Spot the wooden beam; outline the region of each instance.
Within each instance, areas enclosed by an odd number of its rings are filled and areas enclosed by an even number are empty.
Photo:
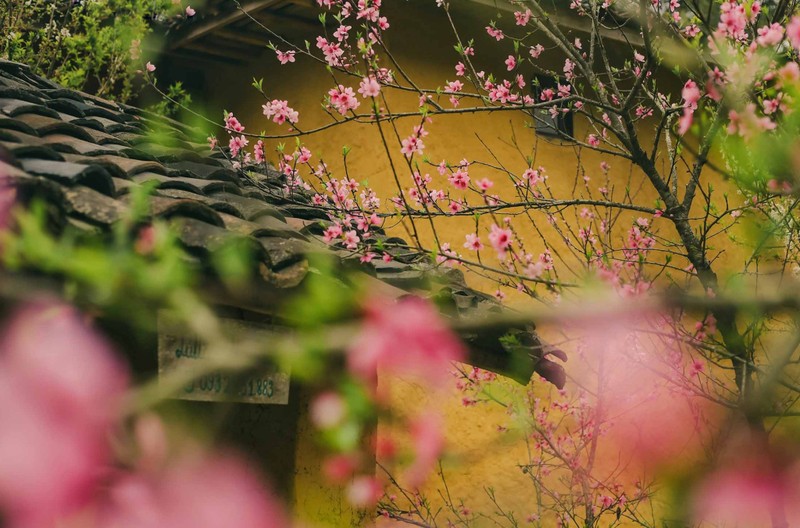
[[[198,50],[181,49],[172,51],[168,50],[164,52],[164,56],[182,61],[186,63],[192,63],[199,66],[207,66],[210,64],[218,64],[222,63],[236,65],[242,65],[247,62],[229,57],[223,57],[215,55],[210,55]]]
[[[304,1],[298,0],[288,0],[287,2],[270,10],[273,12],[280,15],[287,15],[314,21],[312,22],[318,23],[318,16],[321,11],[315,0],[308,0]]]
[[[305,9],[314,11],[320,9],[316,1],[317,0],[288,0],[287,4],[292,4],[298,7]]]
[[[241,7],[229,12],[209,17],[208,19],[201,22],[188,28],[185,34],[179,36],[170,44],[169,49],[174,50],[193,42],[217,30],[225,27],[247,17],[247,14],[253,14],[267,8],[272,7],[284,1],[285,0],[251,0],[242,3]]]
[[[286,36],[298,34],[304,35],[314,31],[318,31],[322,26],[318,19],[311,19],[269,10],[261,13],[253,17],[269,29],[282,36]]]
[[[218,45],[216,44],[209,44],[198,42],[191,42],[183,47],[183,49],[202,53],[208,55],[220,57],[222,60],[229,59],[242,62],[249,62],[258,58],[259,53],[249,53],[246,51]]]
[[[217,36],[223,39],[232,41],[243,45],[263,48],[269,43],[269,35],[264,32],[259,33],[251,31],[236,29],[238,30],[220,29],[214,33],[215,38]]]

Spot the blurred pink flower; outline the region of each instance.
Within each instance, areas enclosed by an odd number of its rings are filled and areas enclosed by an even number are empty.
[[[388,436],[379,434],[375,437],[374,446],[375,454],[379,462],[383,462],[395,458],[397,454],[397,446],[395,440]]]
[[[346,404],[340,395],[334,392],[326,392],[317,396],[311,404],[310,417],[313,424],[320,429],[330,429],[340,424],[345,417],[347,410]]]
[[[356,375],[369,382],[375,379],[378,365],[395,374],[410,374],[435,386],[447,379],[451,361],[465,361],[465,351],[461,342],[446,325],[438,312],[431,303],[418,297],[408,296],[395,303],[384,300],[372,299],[366,309],[366,315],[360,332],[350,347],[348,353],[348,367]]]
[[[0,343],[0,419],[3,425],[0,429],[0,508],[8,518],[10,526],[49,526],[57,518],[69,515],[85,505],[91,498],[102,472],[108,464],[109,453],[108,440],[127,382],[126,371],[113,355],[108,345],[88,328],[75,310],[61,304],[42,302],[26,307],[14,317]]]
[[[786,33],[791,44],[795,49],[800,49],[800,16],[794,16],[789,23],[786,28]]]
[[[0,175],[0,233],[8,229],[11,218],[11,210],[17,198],[17,191],[12,187],[3,186],[2,175]],[[1,239],[0,242],[0,253],[2,253],[3,247]]]
[[[0,232],[4,230],[7,226],[10,218],[10,211],[16,200],[16,191],[14,187],[6,184],[5,180],[6,178],[4,174],[0,173]]]
[[[148,255],[152,254],[156,247],[157,235],[156,229],[152,224],[141,227],[134,243],[134,250],[141,255]]]
[[[357,454],[351,453],[347,454],[338,454],[330,456],[324,461],[322,469],[325,476],[330,482],[341,484],[351,477],[359,467],[359,459]]]
[[[375,505],[383,494],[383,488],[380,482],[374,476],[359,476],[354,479],[352,483],[348,486],[347,495],[349,502],[353,505],[360,508],[367,508]]]
[[[695,521],[712,523],[716,525],[745,526],[770,526],[771,515],[785,516],[789,526],[797,526],[800,521],[800,468],[796,465],[783,472],[770,471],[770,462],[765,458],[756,464],[735,460],[729,462],[730,467],[726,467],[708,475],[694,493],[693,513]]]
[[[477,181],[476,184],[478,188],[482,191],[486,191],[494,185],[493,181],[492,181],[487,178],[483,178],[483,179]]]
[[[434,468],[437,461],[444,449],[445,444],[441,417],[433,413],[428,413],[417,417],[410,423],[411,438],[415,454],[413,462],[406,472],[404,483],[413,488],[420,486]]]
[[[622,313],[623,306],[604,301],[608,315],[576,320],[583,337],[582,360],[575,365],[571,373],[578,385],[597,387],[603,402],[598,408],[603,427],[612,458],[630,466],[631,472],[642,468],[653,469],[679,460],[688,461],[700,454],[704,431],[713,430],[709,425],[716,417],[714,405],[691,391],[691,385],[698,382],[692,359],[684,355],[668,336],[668,321],[659,313]]]
[[[488,236],[490,243],[500,256],[510,247],[513,241],[513,232],[507,228],[502,228],[493,223],[489,236]]]
[[[137,468],[144,471],[155,471],[164,464],[168,457],[169,451],[169,442],[164,424],[159,416],[153,413],[148,413],[138,417],[134,425],[134,436],[138,452]]]
[[[13,168],[14,156],[6,147],[0,146],[0,231],[7,227],[10,219],[10,213],[17,197],[17,191],[14,183],[12,174],[18,169]]]
[[[256,528],[288,528],[290,524],[285,512],[273,496],[240,459],[226,455],[206,456],[197,455],[182,459],[156,473],[142,473],[126,475],[117,481],[110,489],[108,502],[100,509],[100,526],[118,528],[217,528],[225,526],[246,526]]]
[[[683,136],[689,129],[693,121],[693,115],[698,106],[698,102],[701,100],[702,94],[696,83],[690,79],[685,84],[682,90],[682,98],[684,102],[684,110],[682,116],[679,120],[679,126],[678,133]]]

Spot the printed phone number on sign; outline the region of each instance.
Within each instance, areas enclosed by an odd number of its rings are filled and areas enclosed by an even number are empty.
[[[241,385],[231,385],[229,376],[218,373],[201,376],[183,389],[186,394],[190,394],[196,392],[215,394],[226,394],[231,396],[246,397],[255,397],[259,396],[263,397],[270,398],[274,395],[274,380],[270,379],[249,378]]]

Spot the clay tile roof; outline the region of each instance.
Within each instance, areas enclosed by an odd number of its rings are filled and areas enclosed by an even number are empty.
[[[379,258],[368,264],[359,263],[359,256],[338,247],[327,246],[320,235],[328,223],[325,211],[311,205],[308,197],[296,191],[287,197],[281,174],[269,167],[254,173],[237,171],[220,152],[212,152],[190,127],[155,114],[66,89],[36,75],[26,65],[0,60],[0,155],[0,185],[16,186],[19,196],[34,196],[54,202],[63,216],[57,224],[64,228],[105,232],[129,210],[130,189],[146,184],[155,185],[149,215],[170,222],[187,252],[199,262],[227,241],[236,240],[248,246],[257,261],[252,263],[262,283],[232,299],[215,299],[221,303],[235,303],[240,307],[268,311],[302,282],[309,270],[308,257],[316,252],[334,256],[342,266],[359,272],[374,285],[374,290],[399,297],[411,291],[427,291],[453,317],[498,313],[503,309],[492,297],[468,288],[460,270],[435,268],[427,257],[410,248],[402,239],[374,233],[394,259],[388,263]],[[464,336],[473,349],[474,363],[498,372],[507,372],[514,360],[498,341],[508,328]],[[563,383],[563,369],[542,356],[548,353],[564,354],[544,346],[530,327],[518,329],[531,357],[530,368],[513,374],[520,381],[525,383],[535,369],[558,384]]]

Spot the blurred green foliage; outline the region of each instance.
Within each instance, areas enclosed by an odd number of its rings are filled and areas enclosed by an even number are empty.
[[[183,83],[179,81],[170,85],[165,93],[165,97],[162,97],[160,101],[150,107],[151,110],[162,115],[173,118],[183,118],[184,112],[180,112],[187,108],[191,108],[193,102],[191,94],[184,88]]]
[[[335,262],[333,258],[327,258],[321,255],[312,255],[309,264],[309,274],[304,283],[303,294],[291,300],[288,304],[284,316],[295,325],[302,328],[317,328],[325,324],[338,321],[353,314],[357,307],[358,292],[346,282],[347,278],[342,276],[335,268]]]
[[[743,225],[746,238],[745,242],[753,251],[751,261],[765,258],[790,262],[794,260],[795,246],[792,242],[800,221],[797,214],[800,166],[800,114],[795,103],[785,103],[798,100],[797,86],[786,86],[783,91],[784,103],[795,107],[785,111],[777,129],[745,136],[734,134],[725,135],[720,148],[731,175],[745,197],[745,207],[750,210]],[[766,90],[764,97],[775,97],[775,91]]]
[[[64,281],[64,294],[78,305],[120,314],[134,321],[140,319],[145,320],[153,308],[164,305],[174,292],[193,287],[195,277],[175,236],[166,224],[158,221],[150,223],[146,218],[149,188],[143,187],[132,192],[131,206],[126,217],[116,223],[111,233],[79,229],[68,225],[61,233],[55,234],[49,225],[46,203],[35,200],[28,209],[15,210],[16,230],[0,232],[2,265],[10,271],[31,271],[57,277]]]
[[[30,65],[35,71],[69,88],[91,92],[103,97],[124,101],[130,99],[135,92],[134,81],[137,69],[141,67],[141,45],[154,23],[163,21],[181,8],[168,0],[65,0],[61,1],[41,0],[7,0],[0,12],[0,27],[4,27],[0,39],[0,57]]]
[[[790,84],[777,93],[774,88],[764,89],[761,99],[776,98],[780,93],[784,104],[795,108],[784,111],[779,124],[774,130],[765,132],[755,132],[750,135],[727,134],[724,138],[721,148],[733,176],[741,186],[753,192],[758,192],[791,189],[783,187],[784,182],[793,188],[797,186],[796,176],[800,167],[800,149],[800,116],[797,111],[797,104],[791,101],[798,101],[798,88]],[[730,111],[741,110],[737,108]]]

